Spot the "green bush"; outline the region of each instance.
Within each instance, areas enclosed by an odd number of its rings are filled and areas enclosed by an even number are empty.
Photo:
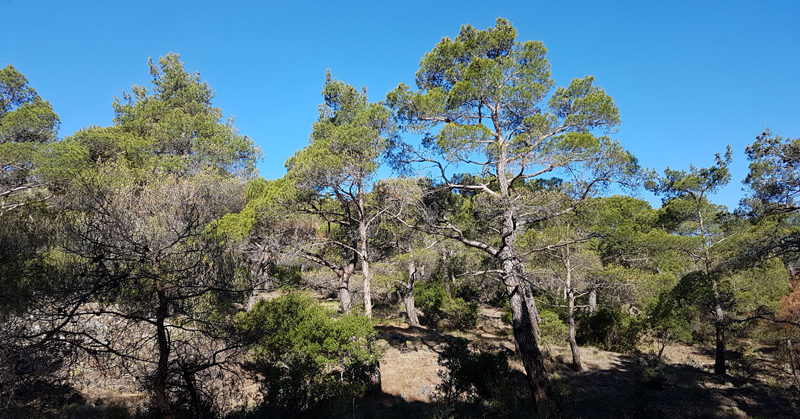
[[[543,344],[556,345],[562,344],[569,339],[569,326],[563,322],[557,313],[553,311],[544,309],[540,309],[540,316],[542,321],[540,324],[540,329],[542,336],[542,340]]]
[[[542,321],[540,324],[540,331],[542,335],[542,343],[546,345],[560,345],[567,341],[569,336],[569,327],[561,318],[561,314],[546,306],[538,306],[539,314]],[[512,325],[512,315],[509,303],[507,301],[501,316],[502,323]]]
[[[604,308],[587,318],[583,319],[577,338],[579,344],[583,345],[588,344],[597,346],[605,350],[626,353],[636,352],[645,325],[642,319],[619,310]]]
[[[374,343],[375,330],[369,318],[361,316],[339,316],[332,310],[324,308],[313,298],[304,294],[292,293],[270,301],[261,301],[248,313],[240,313],[235,320],[238,328],[250,343],[253,359],[266,376],[262,386],[265,404],[274,412],[307,411],[338,397],[351,396],[365,390],[369,382],[369,376],[378,366],[382,351]]]
[[[420,282],[415,289],[415,304],[424,312],[420,320],[423,325],[444,330],[463,330],[475,328],[478,316],[478,303],[473,301],[467,302],[461,298],[449,298],[442,284],[438,282]]]
[[[664,348],[669,344],[676,341],[686,343],[690,343],[692,339],[692,327],[687,315],[680,301],[670,297],[669,293],[662,293],[657,300],[648,308],[647,325],[652,335],[659,347],[659,356],[662,353]]]
[[[302,281],[302,272],[299,266],[282,267],[280,266],[272,266],[269,271],[269,276],[272,282],[281,289],[286,290],[298,290]]]
[[[442,305],[448,298],[446,291],[443,285],[438,282],[427,281],[429,282],[418,282],[415,287],[415,305],[419,308],[426,314],[441,308]]]

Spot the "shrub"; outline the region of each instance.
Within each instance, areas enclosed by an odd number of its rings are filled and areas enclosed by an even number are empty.
[[[659,299],[649,307],[647,321],[653,337],[659,345],[659,357],[663,352],[664,348],[669,344],[676,341],[687,343],[692,340],[692,334],[691,325],[679,301],[675,299],[670,298],[669,294],[665,294],[659,295]]]
[[[323,402],[341,396],[353,395],[364,391],[369,382],[369,376],[377,367],[382,353],[374,341],[375,331],[370,319],[362,316],[339,316],[332,310],[325,308],[309,295],[292,293],[270,301],[261,301],[248,313],[241,313],[236,319],[236,325],[250,343],[254,361],[263,371],[265,379],[262,385],[265,403],[271,408],[305,411],[313,408]]]
[[[295,290],[299,288],[302,282],[302,272],[299,266],[291,266],[287,267],[277,266],[272,266],[269,272],[269,276],[274,284],[280,289],[289,290]]]
[[[543,309],[539,311],[542,322],[540,324],[540,329],[542,336],[542,343],[550,345],[555,345],[562,344],[569,339],[569,326],[565,323],[564,323],[556,312],[549,310]]]
[[[644,322],[637,317],[618,310],[605,308],[583,320],[584,324],[578,329],[579,333],[577,337],[579,344],[588,344],[595,345],[605,350],[626,353],[631,353],[636,351],[640,341],[641,334],[644,328]]]
[[[415,287],[415,305],[423,311],[426,315],[430,312],[440,309],[444,301],[448,299],[448,297],[443,285],[437,282],[427,281],[429,282],[418,282]]]
[[[540,331],[542,335],[542,343],[546,345],[557,345],[562,344],[569,339],[569,327],[561,318],[559,313],[546,306],[539,306],[539,313],[541,320],[540,327]],[[512,325],[512,315],[509,303],[507,301],[501,316],[502,323]]]
[[[427,326],[445,330],[461,330],[475,328],[478,316],[478,303],[473,301],[467,302],[461,298],[449,298],[442,284],[438,282],[423,282],[418,284],[415,290],[415,303],[423,312],[420,322]]]

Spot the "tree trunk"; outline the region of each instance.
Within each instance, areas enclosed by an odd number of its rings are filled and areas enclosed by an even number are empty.
[[[565,268],[565,284],[564,288],[568,299],[569,340],[573,360],[572,365],[573,370],[578,372],[583,370],[578,346],[576,340],[576,328],[574,315],[575,309],[575,295],[572,283],[571,253],[569,247],[562,248],[562,261]]]
[[[404,300],[408,321],[409,326],[414,327],[419,327],[420,325],[417,313],[415,309],[414,290],[416,270],[415,264],[412,260],[408,265],[408,283],[403,285]]]
[[[525,300],[531,320],[533,331],[537,339],[541,339],[541,334],[540,325],[542,321],[536,305],[533,293],[530,286],[527,282],[523,282],[523,288]]]
[[[371,287],[371,276],[369,268],[369,264],[366,260],[362,259],[362,273],[364,281],[363,288],[363,296],[365,311],[365,315],[368,317],[372,317]]]
[[[344,267],[339,278],[339,295],[341,311],[345,314],[352,314],[352,296],[349,287],[350,279],[355,268],[355,262],[353,262]]]
[[[371,286],[371,275],[369,267],[369,259],[367,250],[368,234],[363,192],[359,183],[358,199],[359,217],[359,255],[361,264],[363,279],[363,286],[365,313],[366,317],[372,317]]]
[[[378,396],[382,395],[382,378],[380,368],[380,363],[378,362],[373,370],[369,372],[370,382],[370,387],[367,391],[372,395]]]
[[[170,348],[165,322],[168,314],[168,300],[160,281],[156,280],[155,284],[159,302],[159,306],[156,312],[156,322],[158,349],[158,360],[156,372],[153,381],[153,386],[155,403],[163,418],[170,419],[174,418],[167,395],[167,383]]]
[[[715,357],[715,361],[714,370],[715,374],[726,375],[725,354],[725,347],[724,326],[719,322],[715,323],[716,340]]]
[[[558,417],[558,412],[555,400],[555,394],[550,384],[544,364],[542,355],[536,341],[530,316],[519,286],[510,282],[508,288],[512,317],[512,323],[513,331],[518,350],[526,372],[526,376],[529,388],[532,394],[537,412],[544,417]]]
[[[516,235],[516,221],[514,217],[514,211],[508,207],[504,211],[501,233],[502,241],[502,249],[494,256],[499,260],[503,273],[503,281],[509,297],[512,316],[512,328],[522,362],[525,369],[527,381],[530,389],[537,413],[543,417],[559,417],[555,393],[550,384],[541,353],[537,344],[533,323],[525,296],[525,266],[518,260],[515,247]],[[510,182],[505,173],[507,160],[504,149],[498,159],[497,168],[497,177],[501,193],[504,197],[508,196]]]
[[[194,375],[189,369],[182,366],[182,374],[188,390],[192,401],[192,405],[195,412],[194,419],[202,419],[202,410],[198,393],[197,392]]]
[[[448,276],[444,278],[445,286],[445,290],[448,297],[452,299],[452,292],[451,287],[455,280],[454,276],[452,272],[450,272]]]
[[[448,298],[452,298],[451,288],[452,276],[453,275],[450,269],[447,264],[447,257],[445,253],[443,253],[442,256],[443,276],[442,274],[444,287]]]
[[[597,312],[597,290],[594,288],[592,288],[589,293],[588,302],[588,309],[590,314],[593,314]]]
[[[724,334],[725,330],[724,319],[724,312],[720,303],[720,298],[717,280],[712,277],[712,285],[714,296],[714,315],[715,321],[714,323],[716,335],[715,362],[714,370],[715,374],[726,375],[725,354],[725,338]]]
[[[572,366],[574,371],[578,372],[583,370],[579,349],[576,340],[576,328],[574,312],[575,310],[575,298],[574,291],[570,289],[569,296],[569,341],[573,359]]]
[[[791,339],[787,339],[787,348],[789,356],[790,366],[794,383],[796,387],[800,388],[800,371],[798,370],[798,366],[796,361],[795,356],[793,345]]]

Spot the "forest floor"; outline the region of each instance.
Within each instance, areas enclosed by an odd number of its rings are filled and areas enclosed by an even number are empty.
[[[622,354],[589,347],[580,348],[585,371],[574,372],[571,367],[571,355],[568,347],[543,345],[542,350],[551,380],[560,399],[563,417],[572,418],[800,418],[800,399],[797,388],[791,387],[780,377],[768,371],[768,355],[764,355],[762,366],[750,376],[720,377],[712,374],[713,360],[712,348],[675,345],[667,346],[661,358],[654,355],[656,348],[642,348],[639,354]],[[377,417],[418,418],[435,417],[439,408],[436,398],[438,385],[446,371],[439,363],[439,354],[444,347],[446,336],[467,337],[473,348],[506,352],[517,379],[524,383],[521,363],[515,353],[515,347],[509,326],[500,321],[501,311],[482,307],[477,329],[468,331],[440,332],[423,327],[409,328],[398,316],[379,318],[378,339],[383,342],[386,352],[381,364],[382,397],[367,397],[353,401],[353,415],[360,418]],[[73,396],[80,406],[71,410],[69,417],[102,417],[95,414],[104,409],[99,406],[126,406],[130,409],[141,405],[147,397],[135,383],[122,378],[97,380],[93,373],[75,382],[73,388],[79,392]],[[250,377],[249,392],[257,392],[256,377]]]
[[[576,373],[571,367],[571,352],[567,346],[543,346],[543,352],[552,383],[560,397],[564,416],[574,418],[800,418],[800,399],[796,388],[789,388],[781,377],[775,377],[768,371],[770,359],[766,354],[752,376],[722,377],[713,374],[713,348],[696,346],[670,345],[665,348],[661,358],[654,355],[656,348],[641,348],[643,352],[635,355],[610,352],[590,347],[580,348],[584,370]],[[381,366],[384,393],[407,402],[418,402],[429,408],[417,411],[421,418],[435,410],[436,385],[440,383],[443,368],[438,365],[438,353],[443,347],[444,335],[425,328],[410,328],[405,325],[378,325],[379,336],[390,344]],[[468,338],[477,347],[514,353],[514,345],[509,326],[501,323],[499,310],[483,308],[477,329],[469,332],[452,332],[446,334]],[[522,374],[523,369],[518,357],[511,355],[509,359],[512,368]]]

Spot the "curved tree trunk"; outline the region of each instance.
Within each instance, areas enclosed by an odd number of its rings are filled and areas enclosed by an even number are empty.
[[[194,374],[187,368],[181,365],[182,373],[183,377],[187,387],[192,402],[192,406],[195,412],[194,417],[197,419],[202,419],[202,408],[196,386]]]

